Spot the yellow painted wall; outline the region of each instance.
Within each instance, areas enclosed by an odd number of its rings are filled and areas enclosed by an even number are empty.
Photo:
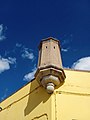
[[[57,120],[90,120],[90,72],[86,72],[74,71],[67,70],[65,71],[67,78],[64,85],[60,88],[56,90],[56,92],[54,96],[56,101],[56,116]]]
[[[8,98],[2,102],[0,103],[0,107],[2,107],[2,111],[0,111],[0,120],[90,120],[90,72],[67,70],[65,70],[66,77],[65,82],[61,87],[55,89],[54,93],[52,95],[48,94],[44,88],[38,84],[39,83],[35,80],[28,84],[24,87]]]

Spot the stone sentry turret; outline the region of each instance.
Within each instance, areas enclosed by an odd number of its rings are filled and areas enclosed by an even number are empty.
[[[62,63],[60,51],[60,47],[59,40],[57,40],[51,37],[50,37],[46,39],[45,39],[40,42],[39,49],[38,67],[36,72],[35,75],[36,80],[46,89],[48,93],[53,93],[56,86],[59,86],[63,84],[66,77],[64,71],[62,67]]]

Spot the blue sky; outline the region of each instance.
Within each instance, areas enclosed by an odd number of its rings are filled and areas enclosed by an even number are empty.
[[[4,100],[6,98],[12,94],[27,83],[29,81],[32,79],[35,72],[37,66],[38,54],[38,46],[42,38],[43,39],[51,36],[60,40],[61,46],[61,52],[62,56],[63,66],[67,68],[86,70],[90,70],[90,1],[88,0],[34,0],[2,0],[4,1],[0,1],[0,85],[1,83],[0,92],[0,101]]]

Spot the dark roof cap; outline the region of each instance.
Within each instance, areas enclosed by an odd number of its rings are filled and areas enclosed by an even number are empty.
[[[59,47],[60,45],[60,41],[58,39],[51,37],[47,37],[49,38],[42,39],[39,45],[39,50],[41,47],[43,42],[46,41],[52,40],[58,42]]]

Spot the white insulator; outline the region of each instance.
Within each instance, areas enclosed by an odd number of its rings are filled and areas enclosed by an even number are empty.
[[[54,84],[52,83],[48,83],[46,87],[47,92],[50,93],[50,94],[54,92]]]

